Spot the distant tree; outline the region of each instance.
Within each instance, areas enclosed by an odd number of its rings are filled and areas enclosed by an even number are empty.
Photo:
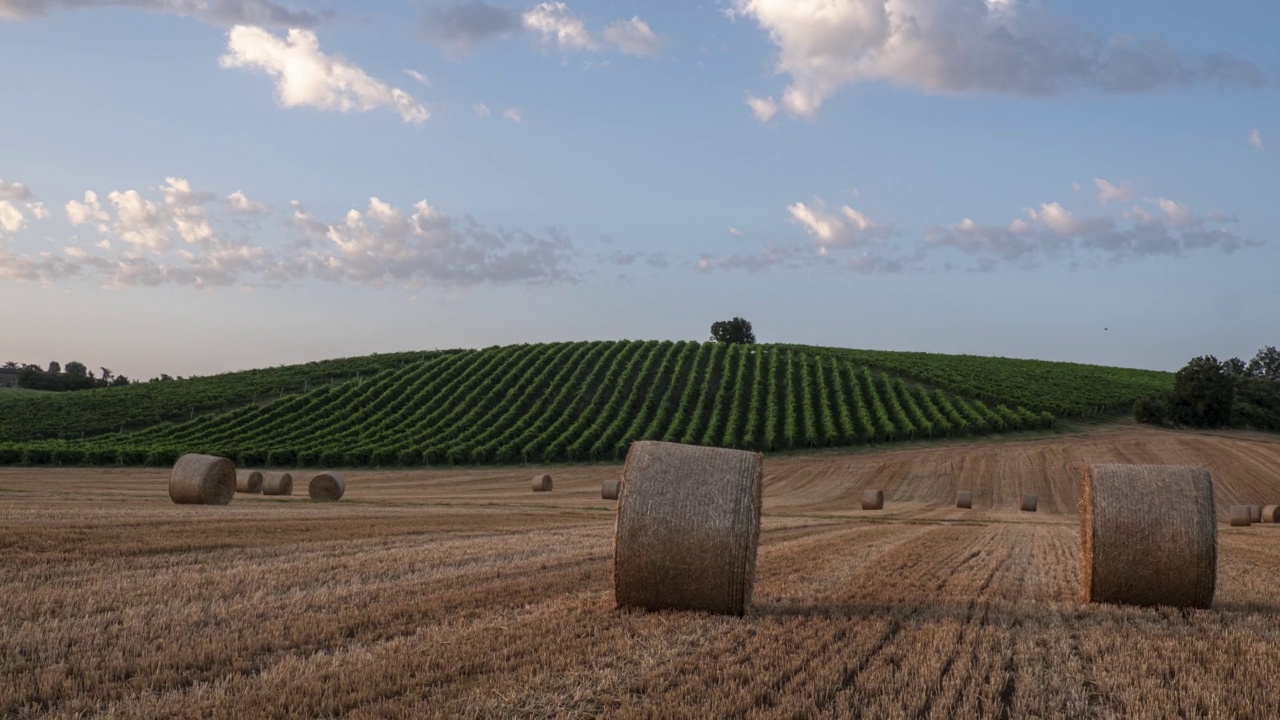
[[[123,386],[129,385],[131,382],[129,378],[124,375],[116,375],[111,382],[110,385],[114,387]]]
[[[735,317],[731,320],[714,322],[711,326],[711,340],[725,344],[756,344],[756,339],[750,322],[740,317]]]
[[[84,364],[77,361],[70,361],[65,367],[65,371],[67,375],[78,378],[87,377],[87,368]]]
[[[1175,374],[1173,391],[1170,397],[1169,408],[1170,417],[1176,424],[1200,427],[1222,427],[1230,424],[1235,397],[1235,380],[1225,370],[1222,364],[1214,356],[1208,355],[1195,358]]]
[[[58,374],[62,372],[62,368],[60,364],[56,361],[50,361],[47,372],[50,374]]]
[[[1260,379],[1276,382],[1280,382],[1280,351],[1274,346],[1264,346],[1248,364],[1247,369],[1249,376]]]
[[[1222,362],[1223,371],[1234,378],[1240,378],[1248,376],[1247,366],[1245,362],[1239,358],[1234,357]]]
[[[20,368],[20,364],[16,362],[11,360],[4,363],[3,368],[7,370],[15,370]]]
[[[1166,424],[1169,420],[1169,392],[1161,392],[1135,401],[1134,409],[1134,419],[1139,422],[1148,424],[1159,425]]]
[[[101,375],[101,379],[104,385],[109,385],[114,374],[109,368],[105,367],[100,367]]]

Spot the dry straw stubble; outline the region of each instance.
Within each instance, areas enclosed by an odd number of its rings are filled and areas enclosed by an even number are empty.
[[[970,509],[972,506],[972,491],[958,491],[956,498],[956,507],[966,509]]]
[[[1038,505],[1038,496],[1035,494],[1024,494],[1022,497],[1021,510],[1025,512],[1036,512]]]
[[[884,506],[884,495],[882,490],[863,490],[861,497],[861,506],[863,510],[881,510]]]
[[[236,481],[236,492],[242,493],[253,494],[261,493],[264,480],[263,472],[255,470],[242,470],[237,472]]]
[[[1084,471],[1080,495],[1080,572],[1082,601],[1140,605],[1159,605],[1206,608],[1212,604],[1216,581],[1216,526],[1212,478],[1204,468],[1183,466],[1133,465],[1093,465]]]
[[[620,479],[610,479],[604,481],[602,485],[602,498],[609,500],[617,500],[619,495],[621,483]]]
[[[293,490],[293,481],[291,473],[285,472],[278,473],[265,473],[262,488],[263,495],[280,496],[284,496],[291,495]]]
[[[171,471],[168,488],[171,499],[176,504],[226,505],[231,501],[236,491],[236,469],[233,462],[227,458],[198,454],[186,454],[179,458]]]
[[[548,492],[552,491],[553,485],[552,477],[547,474],[533,476],[532,483],[532,490],[535,492]]]
[[[310,498],[315,501],[330,502],[339,500],[345,493],[345,481],[339,474],[330,472],[325,472],[316,475],[311,479],[308,489]]]
[[[1251,515],[1252,517],[1251,507],[1247,505],[1237,505],[1230,508],[1230,519],[1229,524],[1233,527],[1249,527],[1252,523]]]
[[[614,587],[617,606],[659,609],[699,610],[728,615],[744,615],[750,607],[760,529],[763,459],[760,453],[650,441],[637,441],[630,445],[621,482],[625,489],[620,498],[615,531]]]

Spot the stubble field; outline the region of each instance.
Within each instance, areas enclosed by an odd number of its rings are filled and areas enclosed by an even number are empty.
[[[229,507],[175,506],[167,500],[165,470],[0,468],[0,717],[590,717],[1271,717],[1276,714],[1280,673],[1280,525],[1228,528],[1225,510],[1234,503],[1280,502],[1280,446],[1273,436],[1192,434],[1121,426],[1039,439],[766,459],[764,514],[753,613],[740,619],[676,612],[649,613],[614,609],[611,580],[614,503],[599,499],[600,482],[621,472],[618,465],[551,467],[555,492],[532,494],[528,480],[538,468],[350,472],[344,501],[326,506],[289,498],[238,495]],[[1190,611],[1078,605],[1076,497],[1080,471],[1094,461],[1198,464],[1213,471],[1220,523],[1218,589],[1213,609]],[[857,509],[863,488],[885,490],[884,512]],[[1040,494],[1039,513],[1018,512],[1022,492]],[[953,508],[957,489],[974,490],[974,510]]]

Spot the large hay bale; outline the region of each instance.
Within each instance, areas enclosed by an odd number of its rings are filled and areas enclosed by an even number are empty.
[[[1216,523],[1211,475],[1203,468],[1183,466],[1131,465],[1096,465],[1085,469],[1080,492],[1081,601],[1146,605],[1160,605],[1207,608],[1212,603],[1216,580]]]
[[[1035,494],[1024,494],[1022,497],[1021,510],[1025,512],[1036,512],[1038,505],[1038,496]]]
[[[179,504],[227,505],[232,499],[236,490],[236,469],[234,463],[227,458],[198,454],[185,454],[179,458],[173,467],[169,480],[169,492],[172,502]]]
[[[1280,522],[1280,505],[1273,504],[1264,506],[1261,513],[1261,522],[1266,523],[1273,523]]]
[[[291,473],[285,472],[280,473],[267,473],[264,477],[262,488],[263,495],[282,496],[291,495],[293,490],[293,481]]]
[[[345,492],[345,483],[342,477],[336,473],[325,472],[316,475],[311,480],[308,488],[310,498],[315,501],[331,502],[339,500]]]
[[[1262,523],[1262,505],[1249,505],[1250,523]]]
[[[1250,506],[1244,505],[1238,505],[1230,507],[1230,526],[1235,527],[1247,527],[1251,525],[1251,510]]]
[[[602,498],[609,500],[617,500],[619,496],[621,481],[618,479],[610,479],[604,481],[602,485]]]
[[[261,493],[264,480],[264,475],[258,470],[248,471],[242,470],[237,472],[236,481],[236,492],[252,494]]]
[[[744,615],[751,603],[760,528],[763,456],[752,452],[640,440],[630,445],[622,478],[623,493],[620,498],[615,535],[614,584],[616,605],[652,609],[698,610],[731,615]]]
[[[861,497],[861,506],[863,510],[881,510],[884,506],[884,495],[882,490],[863,490]]]
[[[959,508],[970,509],[972,506],[972,491],[958,491],[957,493],[956,506]]]
[[[547,474],[543,474],[534,476],[532,482],[532,490],[535,492],[547,492],[552,491],[553,484],[551,476]]]

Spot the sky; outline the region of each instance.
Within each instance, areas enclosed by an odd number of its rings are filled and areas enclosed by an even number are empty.
[[[1018,357],[1173,370],[1198,354],[1248,358],[1264,345],[1280,344],[1278,225],[1280,4],[1261,0],[1224,3],[1142,0],[722,0],[718,2],[600,2],[210,0],[0,0],[0,362],[78,362],[133,377],[205,374],[380,352],[593,339],[708,339],[710,323],[739,316],[752,322],[759,341]]]

